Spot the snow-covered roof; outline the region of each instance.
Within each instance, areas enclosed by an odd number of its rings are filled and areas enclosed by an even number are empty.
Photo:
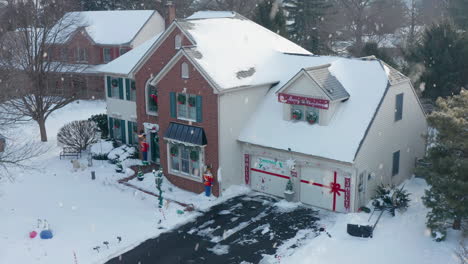
[[[158,40],[162,33],[160,33],[147,41],[114,60],[101,67],[100,66],[100,71],[104,73],[114,74],[121,75],[129,75],[134,67],[143,59],[145,55],[151,47]]]
[[[187,19],[176,22],[195,44],[195,46],[186,48],[187,52],[198,65],[205,71],[221,90],[236,87],[278,82],[279,78],[270,72],[271,63],[280,63],[285,53],[290,53],[306,55],[311,55],[311,53],[298,45],[259,25],[234,12],[215,12],[210,17],[211,12],[198,12]]]
[[[236,16],[236,13],[231,11],[198,11],[185,19],[199,19],[218,18],[231,18]]]
[[[84,27],[86,32],[95,43],[106,45],[114,45],[130,43],[145,24],[156,11],[152,10],[118,10],[116,11],[93,11],[71,12],[65,14],[63,18],[59,21],[55,27],[62,28],[66,25],[66,30],[63,30],[63,36],[60,42],[66,42],[70,37],[72,32],[76,31],[79,27]],[[68,21],[78,22],[72,26],[68,26]]]
[[[340,103],[330,123],[326,126],[310,125],[306,122],[296,122],[283,119],[283,104],[278,102],[276,93],[291,77],[283,78],[276,89],[270,90],[249,121],[243,129],[239,137],[240,141],[273,148],[285,150],[289,148],[294,152],[346,162],[353,162],[360,145],[384,95],[389,83],[389,79],[386,71],[379,60],[341,58],[335,57],[323,57],[309,56],[302,59],[286,58],[283,64],[270,66],[275,74],[283,69],[297,72],[303,68],[317,66],[330,63],[329,71],[343,86],[349,94],[349,100]],[[294,75],[286,72],[283,76]],[[288,57],[301,57],[290,55]]]
[[[349,98],[349,94],[343,86],[337,79],[329,70],[330,64],[326,64],[326,65],[304,69],[306,73],[310,76],[323,91],[327,96],[330,100],[335,101],[344,99]]]

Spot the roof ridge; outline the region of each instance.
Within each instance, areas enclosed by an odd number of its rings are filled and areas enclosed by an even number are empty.
[[[310,67],[304,68],[303,69],[307,71],[312,70],[320,69],[325,68],[329,68],[331,65],[331,63],[326,63],[328,64],[325,64],[317,66]]]

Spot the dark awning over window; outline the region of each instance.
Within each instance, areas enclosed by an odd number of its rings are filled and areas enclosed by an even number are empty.
[[[207,141],[205,133],[203,128],[176,123],[170,123],[170,124],[164,135],[165,138],[170,140],[171,139],[179,141],[202,146],[207,145]]]

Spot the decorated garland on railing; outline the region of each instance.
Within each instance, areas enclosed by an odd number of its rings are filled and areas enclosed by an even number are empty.
[[[186,103],[186,95],[184,94],[178,94],[177,100],[179,104],[183,104],[182,105]]]
[[[315,112],[308,112],[306,117],[306,121],[307,120],[309,124],[315,124],[317,122],[318,116]]]
[[[193,162],[197,162],[199,159],[199,154],[197,150],[196,149],[192,149],[190,153],[190,158]]]
[[[292,113],[292,119],[297,120],[303,119],[302,118],[302,111],[295,109],[297,110],[293,110]]]
[[[178,146],[174,145],[172,147],[171,145],[170,152],[171,156],[175,157],[176,156],[178,155]]]

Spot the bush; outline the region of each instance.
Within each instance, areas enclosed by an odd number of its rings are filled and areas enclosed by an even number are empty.
[[[376,194],[373,199],[372,204],[374,207],[380,210],[388,210],[394,217],[396,208],[401,211],[406,210],[409,206],[410,198],[409,200],[410,193],[403,189],[404,188],[396,189],[395,185],[389,186],[379,185],[376,190]]]
[[[97,125],[97,127],[99,132],[101,132],[101,138],[107,138],[109,134],[108,123],[108,118],[106,114],[100,114],[96,115],[93,115],[87,120],[92,121]]]
[[[91,121],[83,120],[78,121],[74,121],[63,126],[59,131],[57,135],[58,142],[68,147],[70,147],[76,150],[85,150],[90,145],[98,141],[97,131],[97,127],[95,123]]]
[[[108,156],[107,155],[109,154],[105,154],[105,153],[103,154],[92,154],[92,158],[95,160],[108,160]]]

